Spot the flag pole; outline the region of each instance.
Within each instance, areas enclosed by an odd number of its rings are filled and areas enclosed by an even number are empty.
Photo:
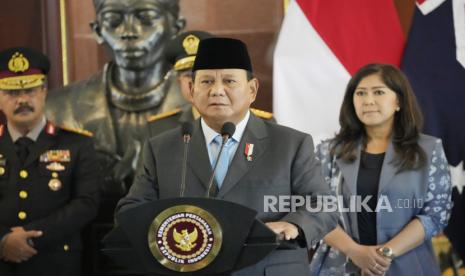
[[[289,4],[289,1],[291,0],[283,0],[284,12],[286,14]]]

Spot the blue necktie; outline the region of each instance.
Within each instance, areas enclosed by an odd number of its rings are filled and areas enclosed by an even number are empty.
[[[215,175],[215,179],[218,185],[218,189],[220,189],[228,170],[230,157],[232,146],[235,142],[231,137],[226,143],[224,147],[218,162]],[[214,166],[216,159],[221,147],[222,142],[222,138],[219,134],[211,143],[212,147],[212,167]]]

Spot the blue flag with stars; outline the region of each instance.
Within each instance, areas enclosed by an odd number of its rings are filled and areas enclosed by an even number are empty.
[[[421,107],[425,119],[424,132],[442,139],[449,163],[453,166],[459,165],[465,158],[465,0],[417,0],[417,4],[401,67],[409,79]],[[454,195],[455,205],[449,225],[445,232],[463,259],[465,259],[465,236],[461,233],[465,232],[465,214],[462,196],[458,194],[458,190],[455,187]],[[461,167],[463,171],[463,162]]]

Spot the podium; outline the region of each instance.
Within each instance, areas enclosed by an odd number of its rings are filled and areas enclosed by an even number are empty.
[[[134,272],[150,275],[229,275],[233,272],[254,264],[260,261],[279,246],[278,237],[265,224],[256,218],[257,212],[247,207],[232,202],[210,198],[191,198],[185,197],[159,200],[141,205],[123,212],[117,216],[117,226],[105,236],[103,252],[118,264]]]

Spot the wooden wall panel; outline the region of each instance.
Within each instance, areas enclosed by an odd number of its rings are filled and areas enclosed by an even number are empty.
[[[51,89],[63,86],[63,63],[61,41],[60,9],[60,0],[41,0],[42,9],[43,35],[42,33],[43,50],[49,57],[51,64],[51,68],[48,75],[49,87]]]
[[[258,97],[254,106],[266,110],[272,110],[272,55],[274,44],[284,16],[284,1],[278,0],[180,0],[181,14],[187,21],[186,30],[204,30],[220,36],[227,36],[242,39],[247,43],[250,51],[255,73],[260,81],[260,87]],[[92,37],[88,25],[95,17],[91,0],[71,0],[69,6],[71,10],[70,14],[71,30],[72,35],[70,38],[74,48],[72,57],[71,74],[71,80],[78,80],[83,79],[99,69],[109,58],[102,46],[98,48]],[[400,18],[405,34],[410,29],[411,17],[414,7],[414,0],[394,0],[399,13]]]
[[[0,10],[0,47],[1,49],[23,45],[39,49],[43,49],[43,44],[42,37],[44,29],[43,28],[43,17],[41,1],[18,0],[16,1],[2,1],[2,6]]]
[[[90,23],[95,20],[95,14],[92,1],[90,0],[72,0],[68,2],[68,18],[67,22],[69,23],[69,52],[70,63],[69,67],[70,73],[70,80],[73,81],[85,79],[102,68],[107,59],[108,58],[102,59],[104,48],[98,45],[91,32]]]
[[[255,106],[262,109],[271,110],[272,72],[272,63],[270,50],[274,42],[274,38],[279,29],[283,16],[283,1],[257,0],[252,1],[244,0],[180,0],[181,15],[187,20],[186,30],[204,30],[220,36],[227,36],[242,39],[248,44],[256,74],[261,82],[260,92]],[[75,81],[84,79],[101,68],[109,58],[103,46],[98,46],[92,36],[89,26],[89,22],[93,21],[95,17],[92,1],[70,0],[68,6],[69,11],[70,47],[70,79]]]
[[[272,54],[274,45],[284,14],[284,8],[283,1],[279,0],[256,0],[252,1],[246,0],[181,0],[181,14],[186,18],[187,22],[186,30],[204,30],[220,36],[232,37],[243,40],[248,46],[254,69],[254,72],[260,82],[260,86],[257,99],[253,106],[262,109],[272,111]]]
[[[409,33],[415,9],[415,0],[394,0],[399,18],[406,38],[408,37],[408,33]]]
[[[38,0],[34,1],[28,0],[16,0],[14,1],[2,1],[2,5],[0,11],[0,49],[21,46],[35,48],[41,50],[49,56],[52,65],[48,80],[50,89],[61,85],[61,73],[62,71],[61,64],[59,12],[59,0]]]

